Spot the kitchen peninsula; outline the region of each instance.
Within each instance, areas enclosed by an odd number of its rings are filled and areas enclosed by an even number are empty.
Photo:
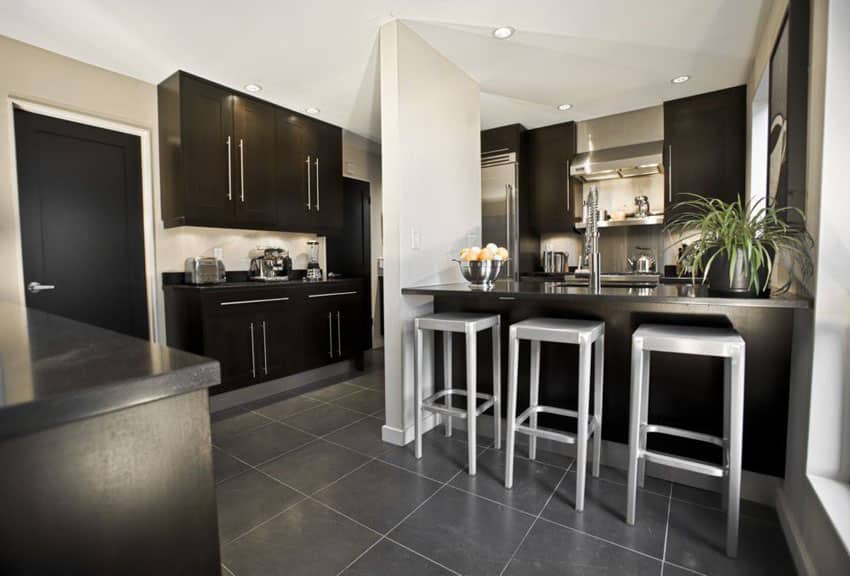
[[[793,311],[811,307],[809,299],[792,295],[780,295],[767,298],[718,298],[687,285],[662,285],[650,288],[604,287],[596,295],[586,288],[551,282],[519,282],[499,280],[487,291],[462,283],[404,288],[402,294],[434,297],[434,312],[476,312],[499,313],[502,325],[502,394],[506,396],[508,328],[512,323],[536,316],[603,320],[606,326],[604,409],[603,439],[627,445],[630,380],[631,335],[640,324],[651,323],[731,327],[741,334],[747,345],[743,466],[745,470],[780,477],[784,474]],[[716,358],[654,353],[652,359],[652,396],[650,400],[650,417],[653,422],[717,435],[721,433],[723,364]],[[577,388],[574,383],[578,368],[578,347],[542,343],[540,402],[553,406],[574,407],[577,401]],[[650,437],[650,448],[696,458],[720,460],[719,448],[682,442],[676,438]],[[479,335],[478,352],[479,392],[492,386],[489,331]],[[527,342],[520,347],[518,412],[528,405],[529,352]],[[453,376],[455,388],[465,386],[463,340],[453,339]],[[435,387],[442,386],[442,346],[436,345]],[[546,427],[574,426],[543,414],[539,425]]]

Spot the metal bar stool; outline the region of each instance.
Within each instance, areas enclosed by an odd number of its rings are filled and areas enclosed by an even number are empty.
[[[511,489],[513,482],[513,470],[515,433],[519,432],[529,436],[529,458],[535,459],[537,436],[563,443],[577,445],[576,500],[576,510],[583,511],[584,501],[588,438],[593,435],[593,476],[598,477],[600,472],[604,349],[605,327],[602,321],[536,318],[522,321],[511,326],[509,337],[509,366],[506,467],[505,487]],[[579,345],[578,407],[576,411],[539,405],[540,342],[575,344]],[[517,417],[516,413],[519,349],[519,340],[531,340],[530,406]],[[577,435],[537,427],[537,417],[541,412],[577,418]],[[594,364],[595,385],[593,418],[589,418],[589,405],[592,345],[595,345]]]
[[[468,463],[469,475],[476,475],[476,417],[492,407],[494,411],[495,429],[495,445],[498,450],[501,446],[501,369],[500,316],[469,313],[438,313],[414,319],[416,338],[415,419],[415,456],[419,460],[422,456],[423,411],[428,411],[446,416],[446,435],[451,436],[451,417],[457,417],[467,419],[468,451]],[[443,331],[445,388],[423,399],[424,366],[426,362],[432,362],[433,345],[428,346],[428,358],[425,357],[425,330],[433,339],[433,331]],[[477,393],[477,333],[492,328],[493,372],[493,395]],[[466,390],[451,388],[451,333],[464,333],[466,338]],[[452,407],[452,396],[466,396],[467,404],[465,409]],[[478,406],[478,400],[485,401]]]
[[[642,325],[634,333],[632,339],[631,397],[630,403],[627,523],[633,525],[635,521],[637,487],[644,485],[646,461],[710,476],[724,478],[724,504],[727,510],[726,553],[731,557],[737,556],[740,503],[745,367],[745,342],[736,331],[729,329],[680,326]],[[650,356],[652,351],[718,357],[724,358],[724,421],[722,438],[682,429],[648,423]],[[723,449],[723,465],[719,466],[702,461],[646,450],[648,433],[664,434],[717,445]]]

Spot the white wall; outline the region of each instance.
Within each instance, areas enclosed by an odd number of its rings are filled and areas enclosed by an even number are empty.
[[[383,434],[385,440],[401,445],[412,438],[413,412],[413,370],[412,319],[433,309],[429,298],[401,296],[400,289],[405,286],[462,280],[455,264],[449,260],[466,242],[470,235],[480,238],[481,207],[480,194],[480,126],[479,87],[470,77],[438,53],[405,25],[393,20],[380,28],[382,152],[385,279],[385,309],[386,421]]]

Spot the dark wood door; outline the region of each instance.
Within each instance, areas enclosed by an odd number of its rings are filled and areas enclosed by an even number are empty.
[[[316,205],[315,220],[318,229],[325,231],[341,229],[343,220],[343,191],[341,130],[334,126],[316,123],[313,128],[318,137],[317,142],[317,155],[314,165]]]
[[[278,378],[294,372],[292,353],[292,341],[299,336],[291,330],[294,304],[290,296],[272,296],[269,301],[256,307],[255,324],[256,336],[257,372],[260,379],[269,379]]]
[[[569,163],[575,153],[575,124],[570,122],[527,131],[528,156],[529,168],[528,172],[529,190],[531,196],[532,226],[539,233],[550,233],[572,231],[575,219],[573,207],[574,201],[569,183]]]
[[[308,370],[328,364],[334,361],[336,351],[334,310],[328,298],[311,298],[305,295],[298,312],[298,323],[299,337],[292,340],[295,350],[294,359],[297,365],[297,371]]]
[[[263,374],[263,365],[261,324],[262,320],[252,309],[239,308],[220,312],[209,317],[205,325],[204,344],[204,354],[218,360],[221,366],[221,381],[230,388],[235,388],[257,381]]]
[[[235,181],[233,185],[238,197],[235,202],[237,219],[240,225],[272,226],[276,224],[275,160],[275,109],[272,105],[244,97],[234,96],[234,136],[236,144],[237,169],[234,171]]]
[[[351,357],[365,348],[362,297],[358,294],[338,298],[334,305],[334,312],[336,324],[336,358],[342,358]]]
[[[746,86],[731,88],[664,103],[665,163],[665,217],[668,221],[681,212],[675,208],[677,203],[687,199],[686,193],[696,194],[729,202],[745,196],[746,152]]]
[[[307,120],[301,116],[279,108],[275,116],[275,189],[277,197],[277,220],[279,225],[290,231],[313,231],[316,208],[314,165],[317,155],[316,135]]]
[[[141,181],[140,139],[135,136],[39,115],[16,109],[14,115],[19,189],[24,278],[25,284],[37,283],[54,288],[39,291],[36,286],[26,292],[27,306],[145,339],[149,338],[146,284]]]
[[[238,151],[233,131],[233,96],[229,91],[187,76],[181,79],[182,142],[186,193],[184,197],[186,216],[190,223],[212,226],[231,226],[234,218],[234,201],[238,194],[234,183],[238,173]]]

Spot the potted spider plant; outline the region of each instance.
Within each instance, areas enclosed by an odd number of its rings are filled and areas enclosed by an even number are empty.
[[[794,212],[805,222],[805,215],[795,207],[777,207],[772,203],[762,200],[744,203],[739,198],[732,203],[688,193],[688,199],[676,205],[677,215],[666,227],[668,231],[680,234],[679,242],[688,242],[681,252],[680,262],[690,274],[694,285],[700,275],[702,282],[708,284],[710,293],[726,296],[753,297],[770,295],[769,285],[776,257],[784,253],[798,265],[804,277],[810,276],[813,268],[810,251],[814,241],[805,229],[787,224],[787,213]],[[790,280],[776,292],[786,292],[791,285]]]

